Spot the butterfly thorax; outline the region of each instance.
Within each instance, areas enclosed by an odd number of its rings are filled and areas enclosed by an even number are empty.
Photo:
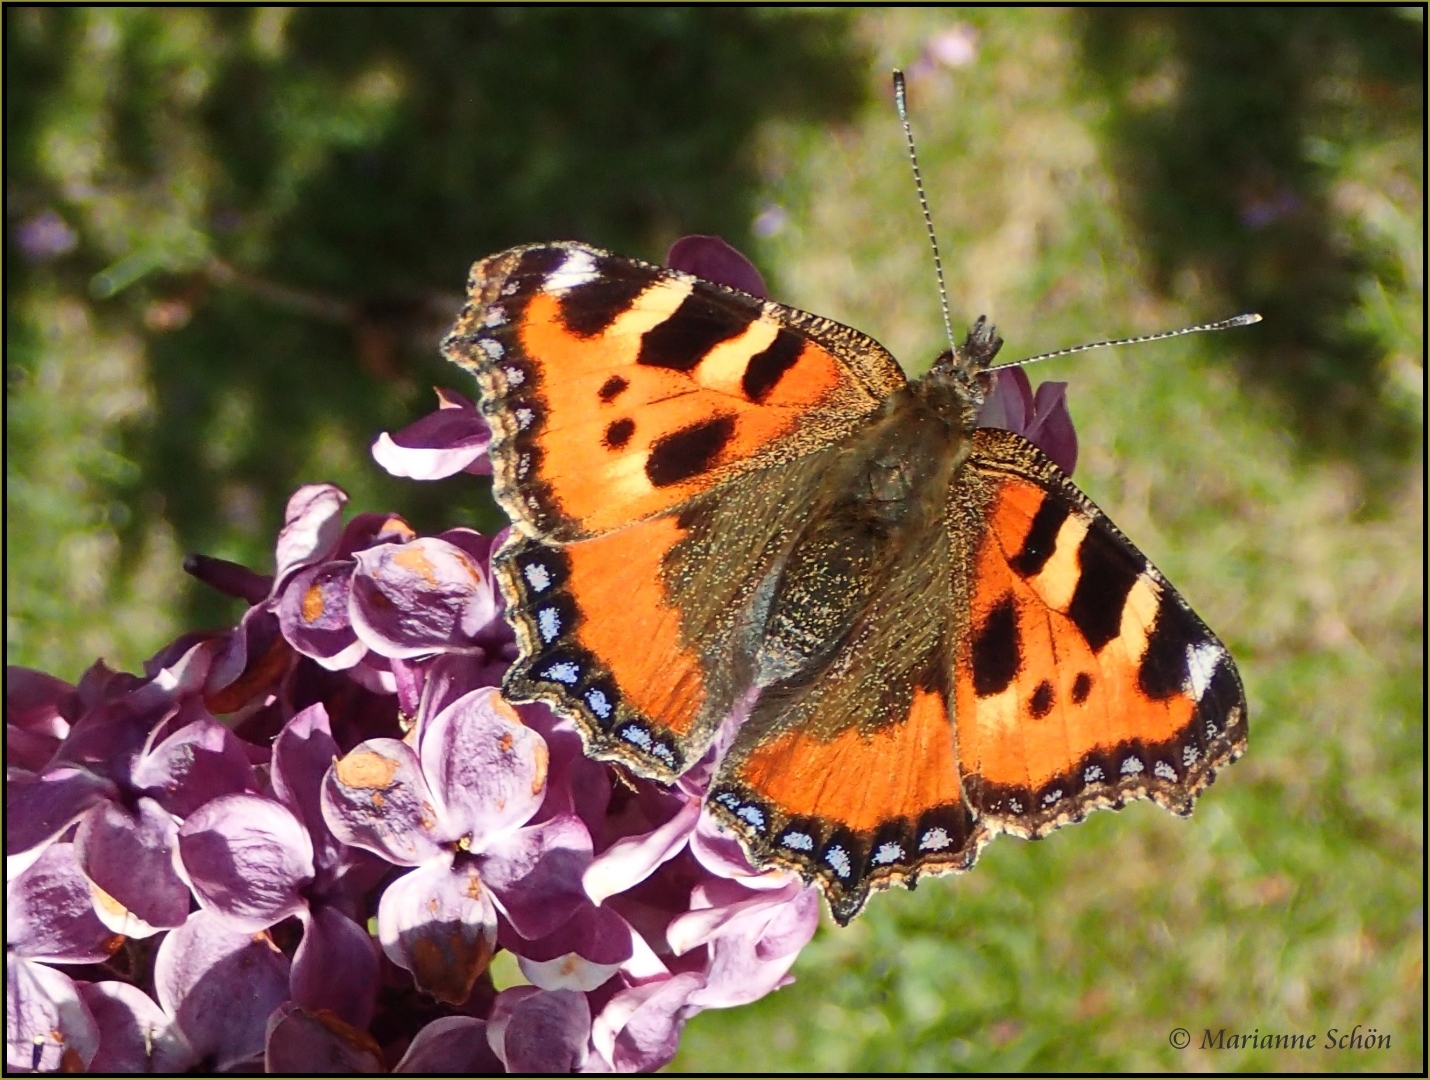
[[[869,614],[877,583],[898,574],[916,590],[922,587],[907,569],[923,562],[929,535],[940,535],[950,482],[970,454],[972,409],[963,388],[946,378],[922,380],[890,396],[874,421],[829,452],[817,501],[797,522],[758,595],[753,614],[758,644],[753,659],[754,681],[761,686],[805,680],[818,674]],[[941,593],[943,583],[927,582],[930,589]]]

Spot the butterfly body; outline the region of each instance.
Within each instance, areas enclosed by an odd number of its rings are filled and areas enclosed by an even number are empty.
[[[841,325],[679,273],[570,243],[512,249],[474,266],[470,302],[444,348],[476,373],[493,439],[494,490],[514,529],[494,564],[522,652],[505,683],[509,697],[544,701],[577,721],[590,753],[669,783],[702,757],[732,715],[740,722],[708,793],[709,808],[741,837],[756,864],[794,866],[823,885],[837,919],[848,921],[873,889],[967,866],[997,831],[1037,837],[1096,808],[1148,796],[1178,813],[1245,744],[1245,701],[1231,657],[1152,566],[1039,449],[1013,433],[975,426],[998,341],[984,324],[913,384],[875,341]]]

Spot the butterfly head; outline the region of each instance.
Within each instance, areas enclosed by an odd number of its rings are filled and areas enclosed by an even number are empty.
[[[1003,339],[997,334],[995,326],[981,315],[971,327],[962,343],[940,354],[927,373],[929,379],[941,382],[952,382],[976,401],[981,401],[992,386],[986,372],[1003,345]]]

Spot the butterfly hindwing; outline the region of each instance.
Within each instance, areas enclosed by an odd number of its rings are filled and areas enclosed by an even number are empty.
[[[572,243],[520,247],[482,260],[473,267],[468,304],[443,346],[448,356],[474,371],[482,388],[482,410],[493,430],[494,495],[523,532],[562,542],[598,535],[677,507],[734,475],[807,453],[848,431],[906,381],[896,363],[879,344],[841,325],[681,273]]]
[[[954,705],[960,764],[965,794],[987,827],[1024,836],[1040,836],[1099,807],[1116,807],[1143,796],[1184,815],[1219,767],[1238,758],[1246,745],[1246,701],[1229,653],[1155,568],[1039,450],[1010,432],[982,428],[975,433],[973,454],[951,493],[951,524],[965,558],[966,631],[957,640]]]

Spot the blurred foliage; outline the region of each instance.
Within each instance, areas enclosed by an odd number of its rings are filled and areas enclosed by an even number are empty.
[[[1346,230],[1346,212],[1371,192],[1355,186],[1357,165],[1385,171],[1387,154],[1402,158],[1401,197],[1423,188],[1424,37],[1403,11],[1328,6],[1299,9],[1099,8],[1086,11],[1081,29],[1086,71],[1108,105],[1106,127],[1126,203],[1137,225],[1153,283],[1164,292],[1221,296],[1266,316],[1266,326],[1239,355],[1243,369],[1290,402],[1298,434],[1316,451],[1351,457],[1364,467],[1391,467],[1420,436],[1412,414],[1385,406],[1381,360],[1385,327],[1355,315],[1366,280],[1384,281],[1392,291],[1412,287],[1422,272],[1419,237],[1392,234],[1390,247]],[[1354,156],[1370,142],[1383,147],[1378,161],[1357,163]],[[1368,214],[1360,226],[1374,230],[1389,224]],[[1407,142],[1399,154],[1384,143]]]
[[[7,80],[9,310],[10,466],[10,538],[30,552],[32,588],[10,596],[9,654],[74,674],[88,651],[133,665],[168,633],[71,648],[49,637],[66,579],[100,573],[93,561],[106,559],[120,582],[180,548],[264,564],[288,493],[306,479],[341,482],[360,508],[392,508],[432,531],[455,523],[498,524],[487,497],[396,482],[373,469],[364,451],[379,430],[399,427],[434,405],[429,387],[455,378],[433,347],[457,311],[468,266],[480,256],[532,238],[574,238],[657,259],[676,236],[704,230],[747,241],[757,182],[749,143],[765,119],[838,120],[857,104],[863,65],[839,15],[765,15],[739,9],[440,8],[7,9]],[[94,418],[62,431],[61,398],[97,399],[93,358],[51,348],[60,337],[80,351],[103,340],[131,398],[122,417]],[[89,493],[98,520],[77,521],[25,481],[47,475],[65,457],[69,494]],[[174,581],[184,597],[178,624],[228,621],[229,604]],[[83,602],[118,598],[94,581]],[[76,529],[92,542],[65,545]]]
[[[466,476],[425,486],[383,476],[365,447],[431,408],[432,383],[472,391],[435,353],[472,260],[515,242],[571,236],[650,258],[681,232],[715,231],[753,252],[782,299],[865,328],[917,369],[939,352],[941,332],[924,237],[887,91],[889,67],[904,65],[958,320],[986,312],[1001,325],[1007,357],[1259,309],[1267,322],[1245,330],[1039,364],[1040,377],[1066,379],[1083,449],[1077,480],[1178,586],[1237,656],[1251,699],[1251,747],[1183,823],[1148,805],[1094,817],[1039,844],[997,841],[973,873],[877,896],[850,930],[825,929],[795,966],[796,984],[746,1008],[701,1014],[689,1025],[676,1066],[696,1070],[1418,1070],[1423,1056],[1423,13],[1382,8],[977,9],[767,14],[731,9],[7,9],[7,656],[72,678],[97,654],[130,668],[183,628],[236,615],[178,574],[181,552],[196,549],[266,568],[283,500],[302,481],[340,481],[358,509],[395,508],[422,529],[498,523],[481,483]],[[1318,1034],[1359,1024],[1392,1034],[1389,1052],[1198,1051],[1202,1029]],[[1193,1032],[1190,1051],[1167,1044],[1174,1026]]]

